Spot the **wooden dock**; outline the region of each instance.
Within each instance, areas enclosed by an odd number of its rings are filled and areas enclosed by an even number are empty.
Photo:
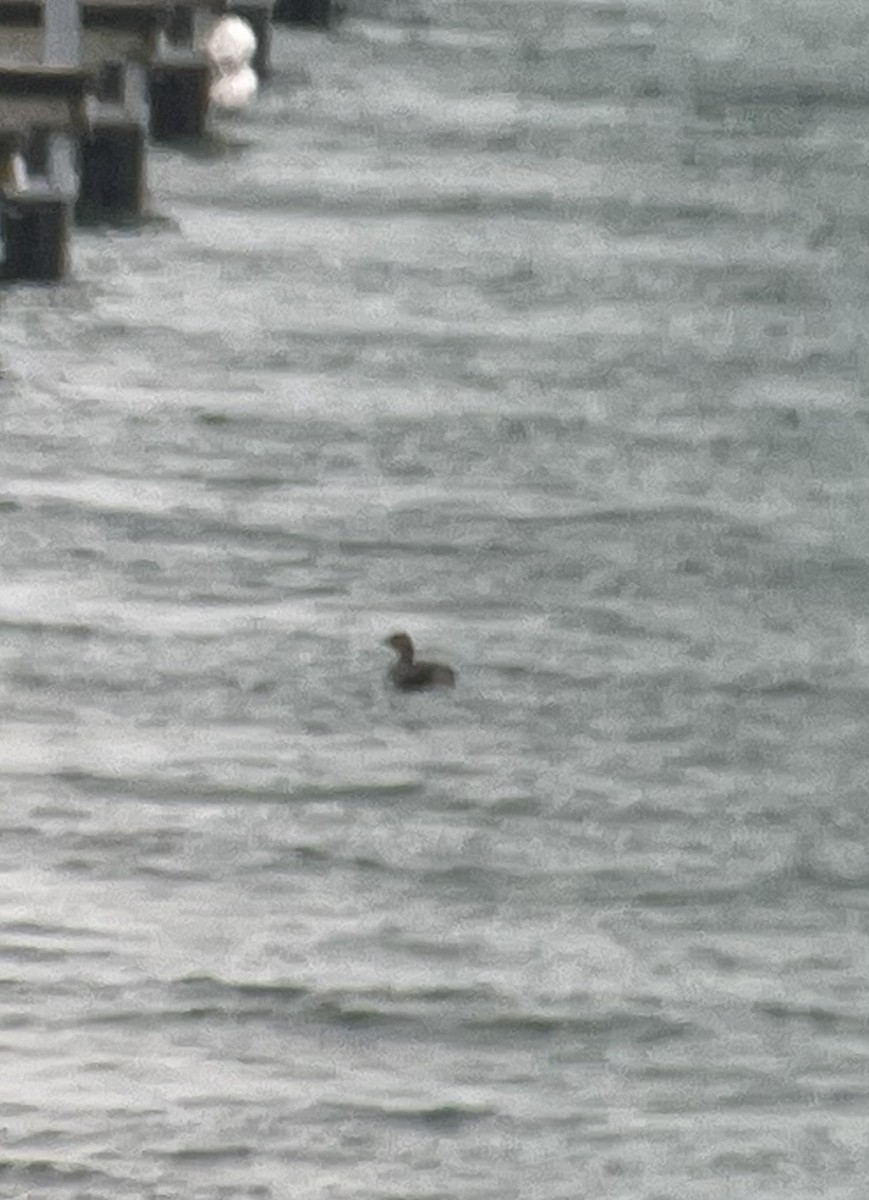
[[[327,27],[336,12],[332,0],[0,0],[0,239],[4,253],[0,271],[6,279],[59,279],[67,270],[70,227],[73,215],[80,221],[136,219],[142,217],[147,193],[146,168],[148,136],[165,141],[202,138],[207,132],[209,106],[217,69],[204,52],[209,35],[221,18],[234,14],[249,24],[257,41],[252,67],[261,80],[270,74],[271,18]]]
[[[6,252],[1,273],[6,279],[52,281],[62,278],[68,267],[69,234],[77,188],[74,160],[75,142],[86,126],[85,99],[92,80],[88,72],[80,68],[59,66],[13,66],[0,68],[0,144],[2,151],[0,198],[0,235]]]

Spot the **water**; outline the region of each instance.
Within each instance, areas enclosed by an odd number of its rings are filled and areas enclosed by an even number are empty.
[[[67,286],[7,289],[0,300],[3,802],[0,812],[0,1191],[14,1197],[510,1198],[862,1197],[869,1163],[867,728],[869,697],[867,427],[867,22],[856,4],[633,5],[362,0],[335,37],[277,31],[274,82],[252,111],[222,124],[204,152],[154,151],[149,169],[159,220],[137,231],[79,233]],[[405,697],[386,691],[384,637],[401,627],[461,674],[455,694]]]

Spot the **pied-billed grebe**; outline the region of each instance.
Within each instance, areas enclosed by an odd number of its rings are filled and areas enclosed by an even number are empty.
[[[390,669],[389,676],[395,687],[402,690],[421,690],[436,687],[446,687],[451,688],[455,686],[456,676],[452,668],[442,664],[415,660],[412,640],[406,633],[400,632],[390,636],[384,643],[398,652],[398,659]]]

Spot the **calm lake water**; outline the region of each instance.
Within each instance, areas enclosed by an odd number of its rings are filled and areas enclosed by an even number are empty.
[[[207,148],[154,150],[149,170],[156,220],[137,230],[79,232],[68,285],[5,290],[0,297],[0,706],[0,1191],[8,1197],[313,1200],[748,1200],[864,1197],[869,1169],[869,485],[869,65],[869,25],[863,3],[575,3],[568,0],[363,0],[333,36],[277,30],[272,84],[242,117],[217,119]],[[456,693],[397,697],[385,687],[386,636],[398,628],[460,672]]]

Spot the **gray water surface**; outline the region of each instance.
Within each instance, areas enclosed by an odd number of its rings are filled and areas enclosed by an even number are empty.
[[[149,168],[157,220],[137,230],[78,233],[71,282],[57,289],[8,288],[0,299],[0,657],[0,871],[0,1193],[67,1200],[266,1198],[736,1200],[864,1197],[869,1163],[867,737],[869,718],[869,530],[867,370],[869,28],[857,4],[626,5],[486,0],[366,3],[332,36],[277,30],[274,80],[248,114],[220,121],[204,150],[154,149]],[[398,697],[386,689],[384,636],[401,627],[460,673],[456,693]]]

